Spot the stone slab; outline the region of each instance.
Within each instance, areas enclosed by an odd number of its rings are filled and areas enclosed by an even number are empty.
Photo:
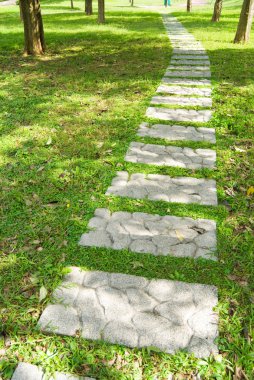
[[[64,279],[63,284],[54,291],[54,303],[46,307],[40,318],[39,323],[41,330],[47,333],[57,332],[58,334],[74,336],[73,330],[84,338],[95,340],[104,340],[110,343],[139,348],[155,346],[160,350],[170,354],[182,350],[193,353],[197,357],[206,357],[219,351],[214,341],[218,334],[218,317],[214,309],[218,301],[217,289],[213,286],[157,279],[150,280],[142,277],[117,273],[111,273],[95,271],[83,271],[79,268],[73,266],[70,273]],[[70,330],[66,332],[66,325],[69,325],[70,317],[59,321],[57,317],[64,308],[67,314],[69,310],[74,310],[79,317],[78,325],[70,326]]]
[[[90,231],[82,235],[79,244],[83,246],[105,247],[117,250],[126,249],[132,252],[141,253],[149,253],[155,255],[200,258],[218,260],[215,254],[216,248],[216,224],[213,220],[199,219],[195,220],[187,217],[165,216],[154,215],[138,212],[132,213],[119,211],[111,213],[109,209],[97,209],[94,216],[89,222],[88,227]]]
[[[215,128],[201,128],[203,127],[198,128],[187,126],[173,125],[173,126],[161,124],[156,124],[149,126],[149,123],[143,123],[140,125],[137,135],[143,137],[148,137],[165,139],[171,141],[204,141],[212,143],[216,143],[215,132]]]
[[[166,79],[168,79],[168,84],[186,86],[203,86],[207,87],[211,86],[211,81],[208,79],[195,79],[177,78],[170,78],[164,77],[163,80]]]
[[[207,122],[211,119],[212,115],[212,111],[208,110],[197,110],[179,109],[175,109],[152,107],[148,107],[146,114],[147,117],[153,118],[170,121],[189,122],[200,122],[202,123]]]
[[[204,53],[206,53],[205,49],[201,48],[194,49],[180,48],[174,48],[173,50],[173,54],[184,55],[194,55],[198,56],[203,55],[207,55]]]
[[[137,199],[147,199],[155,201],[159,200],[162,201],[187,204],[194,203],[202,205],[217,205],[217,198],[216,183],[214,180],[206,179],[201,179],[190,177],[171,177],[166,175],[150,174],[136,173],[129,175],[129,172],[117,172],[117,176],[113,180],[111,185],[107,190],[106,195],[112,195]]]
[[[125,161],[135,163],[142,163],[151,165],[173,167],[179,167],[189,169],[198,169],[205,168],[212,169],[216,167],[216,152],[211,149],[193,149],[186,147],[182,148],[182,147],[169,146],[150,144],[146,144],[138,142],[132,142],[129,147],[129,148],[125,157]]]
[[[171,65],[178,65],[191,66],[202,65],[208,67],[210,66],[210,64],[209,60],[196,60],[178,59],[172,59],[171,61]]]
[[[209,59],[208,55],[204,54],[203,55],[199,54],[200,55],[183,54],[174,54],[171,56],[171,60],[184,60],[182,59],[189,60],[209,60]]]
[[[209,67],[201,65],[189,66],[191,65],[177,65],[179,66],[174,65],[170,65],[167,69],[168,70],[189,71],[203,71],[211,73],[210,72]]]
[[[172,86],[163,84],[158,87],[157,92],[159,93],[163,93],[181,95],[187,95],[185,96],[195,95],[205,97],[203,96],[210,97],[212,92],[211,88],[202,88],[192,87],[176,86],[172,85]],[[167,78],[163,78],[163,83],[171,83],[171,79]]]
[[[89,377],[83,377],[66,374],[60,372],[56,372],[55,375],[49,378],[43,371],[40,367],[28,363],[22,362],[20,362],[16,368],[11,380],[96,380]]]
[[[182,71],[172,70],[170,71],[166,71],[165,76],[168,77],[175,77],[194,78],[210,78],[211,76],[211,72],[209,71],[190,71],[192,70]]]
[[[205,97],[187,97],[167,96],[154,96],[151,101],[151,104],[163,104],[170,105],[191,106],[210,107],[212,106],[212,102],[211,98]]]

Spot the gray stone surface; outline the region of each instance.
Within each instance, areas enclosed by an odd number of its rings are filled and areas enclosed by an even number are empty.
[[[200,123],[208,122],[211,118],[213,113],[209,110],[200,110],[178,109],[174,109],[158,107],[148,107],[146,114],[147,117],[159,119],[163,120],[185,122],[202,122]]]
[[[205,52],[206,51],[202,48],[193,49],[181,48],[174,48],[173,50],[173,54],[182,55],[193,55],[200,56],[206,55]]]
[[[196,128],[187,126],[173,125],[173,126],[162,124],[156,124],[149,127],[149,123],[142,123],[138,131],[138,135],[144,137],[148,136],[149,137],[160,138],[165,139],[171,141],[178,141],[176,140],[185,141],[204,141],[212,143],[216,143],[215,134],[215,129],[211,128]]]
[[[172,105],[191,106],[210,107],[212,106],[212,102],[211,98],[205,97],[188,97],[168,96],[154,96],[151,101],[151,104],[161,104]]]
[[[196,78],[210,78],[211,76],[211,75],[210,71],[190,71],[192,70],[184,71],[170,70],[172,71],[167,70],[165,74],[166,77],[173,77]]]
[[[217,289],[212,286],[165,280],[151,280],[141,277],[117,273],[111,273],[92,271],[82,271],[83,279],[82,285],[77,281],[69,282],[66,278],[54,294],[54,304],[45,309],[39,321],[40,328],[46,332],[54,332],[46,326],[52,325],[60,334],[62,327],[58,320],[48,311],[49,307],[61,308],[65,305],[75,309],[80,318],[79,331],[82,337],[89,339],[103,339],[109,342],[135,347],[155,346],[162,351],[173,353],[180,349],[193,353],[198,357],[206,357],[213,353],[217,353],[217,348],[214,341],[218,334],[217,315],[213,310],[218,301]],[[71,299],[69,295],[69,288],[76,289]],[[79,269],[74,267],[75,272]]]
[[[211,88],[207,88],[187,87],[181,86],[167,85],[163,84],[158,87],[157,92],[159,93],[163,93],[180,95],[184,95],[188,96],[191,95],[195,95],[204,97],[204,96],[208,97],[210,96],[212,91]],[[167,83],[172,84],[171,79],[167,78],[163,78],[163,83]]]
[[[79,244],[83,246],[90,246],[111,248],[116,250],[127,249],[133,252],[142,253],[148,253],[156,255],[183,257],[191,257],[195,258],[202,257],[206,259],[218,260],[215,254],[216,248],[216,224],[213,220],[199,219],[195,220],[187,217],[165,216],[153,215],[139,212],[133,213],[119,211],[112,213],[106,209],[97,209],[94,216],[89,222],[88,227],[90,231],[82,235]],[[66,292],[65,300],[69,297]],[[104,240],[100,237],[103,236]]]
[[[211,85],[211,81],[208,79],[195,79],[177,78],[173,78],[173,77],[166,83],[174,85],[189,86],[203,86],[207,87]],[[168,77],[165,77],[162,79],[166,78]]]
[[[127,172],[117,172],[117,176],[113,179],[112,184],[108,189],[106,194],[138,199],[161,200],[168,202],[183,203],[196,203],[202,205],[217,205],[217,201],[216,182],[213,180],[203,179],[199,179],[191,177],[170,177],[165,175],[136,173],[131,175]]]
[[[203,65],[205,67],[209,67],[210,65],[210,64],[209,60],[200,60],[176,59],[171,59],[171,65],[177,65],[190,66]]]
[[[171,58],[173,60],[184,60],[182,59],[191,60],[209,60],[209,58],[206,54],[200,55],[183,54],[173,54]]]
[[[211,73],[209,67],[202,65],[178,65],[172,65],[172,64],[166,69],[169,70],[187,71],[203,71]]]
[[[53,376],[49,378],[43,371],[40,367],[28,363],[22,362],[20,362],[17,367],[12,377],[12,380],[94,380],[94,379],[86,377],[74,376],[75,375],[65,374],[60,372],[56,372]]]
[[[132,142],[129,147],[128,151],[125,157],[125,161],[130,162],[137,163],[141,163],[162,166],[178,167],[190,169],[196,169],[207,168],[212,169],[216,167],[216,152],[211,149],[193,149],[186,147],[182,148],[182,147],[169,146],[150,144],[146,144],[138,142]]]

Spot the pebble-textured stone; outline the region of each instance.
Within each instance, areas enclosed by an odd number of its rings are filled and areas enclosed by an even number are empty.
[[[166,96],[154,96],[151,101],[151,104],[161,104],[172,105],[191,106],[210,107],[212,106],[212,102],[211,98],[205,97],[186,97]]]
[[[209,97],[211,94],[211,88],[204,88],[190,87],[167,85],[162,84],[158,87],[157,92],[159,93],[163,93],[180,95],[184,95],[188,96],[191,95],[195,95],[205,97],[203,96]],[[162,82],[171,84],[171,79],[167,78],[164,78]]]
[[[178,78],[170,78],[164,77],[163,80],[166,79],[168,79],[168,84],[186,86],[203,86],[207,87],[211,85],[211,81],[208,79],[202,79],[194,80],[196,79]]]
[[[173,54],[182,55],[197,55],[195,56],[205,55],[205,50],[202,48],[193,49],[179,48],[174,48],[173,50]]]
[[[96,340],[102,339],[111,343],[115,343],[131,347],[142,347],[153,346],[168,353],[173,353],[180,349],[193,353],[197,357],[205,357],[218,352],[214,341],[218,334],[218,318],[216,312],[212,310],[218,303],[217,289],[213,286],[197,284],[192,284],[176,281],[149,279],[141,277],[117,273],[111,273],[95,271],[82,271],[74,266],[70,275],[66,276],[62,284],[54,293],[54,303],[45,309],[39,321],[40,328],[47,333],[57,331],[58,334],[73,335],[72,331],[68,332],[62,330],[62,326],[55,317],[63,307],[74,308],[79,316],[79,325],[77,330],[83,338]],[[52,307],[57,313],[51,312]]]
[[[141,163],[161,166],[178,167],[190,169],[196,169],[207,168],[212,169],[216,167],[216,151],[209,149],[193,149],[185,147],[184,148],[172,146],[168,146],[151,144],[146,144],[138,142],[132,142],[125,157],[125,161],[130,162],[137,163]]]
[[[189,122],[202,122],[200,123],[208,122],[211,118],[213,113],[209,110],[200,110],[178,109],[161,108],[153,107],[148,107],[146,114],[147,117],[159,119],[164,120],[178,121],[180,122],[184,121]]]
[[[210,78],[211,76],[211,75],[210,71],[195,71],[187,70],[189,71],[184,71],[170,70],[172,71],[167,71],[165,74],[165,76],[170,77],[176,77],[200,78]]]
[[[149,127],[149,123],[142,123],[138,131],[138,135],[142,137],[147,137],[145,136],[156,138],[160,138],[165,139],[171,141],[204,141],[212,143],[216,143],[215,134],[215,129],[211,128],[196,128],[187,126],[173,125],[173,126],[161,124],[156,124]]]
[[[195,71],[193,70],[209,72],[210,73],[209,67],[205,66],[195,65],[196,66],[190,65],[192,66],[186,65],[170,65],[167,69],[167,70],[171,70],[188,71]]]
[[[200,55],[200,54],[198,55],[193,54],[195,55],[188,54],[184,55],[185,54],[173,54],[171,59],[174,60],[184,60],[182,59],[191,60],[209,60],[209,58],[206,54]]]
[[[172,59],[171,61],[171,65],[173,65],[178,66],[176,65],[190,66],[203,65],[205,67],[209,67],[210,65],[210,64],[209,60],[195,60],[179,59],[181,60]]]
[[[127,172],[117,172],[117,176],[113,180],[111,185],[108,189],[106,194],[137,199],[147,199],[155,201],[160,200],[168,202],[183,203],[196,203],[202,205],[217,205],[216,181],[205,179],[199,179],[191,177],[170,177],[165,175],[136,173],[131,175]]]
[[[107,209],[97,209],[94,216],[90,221],[88,225],[90,231],[82,235],[79,244],[83,246],[90,246],[111,248],[116,250],[125,249],[138,253],[148,253],[156,255],[183,257],[191,257],[196,258],[201,257],[207,259],[218,260],[215,254],[216,248],[216,223],[211,220],[199,219],[195,220],[187,217],[165,216],[154,215],[138,212],[132,213],[119,211],[112,213]]]
[[[20,362],[17,367],[12,377],[12,380],[94,380],[94,379],[86,377],[75,376],[68,374],[57,372],[53,376],[49,378],[48,375],[44,374],[43,370],[41,368],[31,364],[23,362]]]

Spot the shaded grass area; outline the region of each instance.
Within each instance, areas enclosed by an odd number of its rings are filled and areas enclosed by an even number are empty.
[[[198,171],[131,164],[123,161],[130,141],[149,141],[136,137],[137,128],[144,119],[145,111],[164,73],[170,58],[170,48],[159,14],[125,8],[108,12],[106,26],[96,26],[96,15],[88,18],[80,12],[68,12],[68,2],[44,2],[44,20],[48,53],[42,58],[25,58],[21,56],[23,36],[17,9],[0,10],[1,56],[0,116],[1,136],[0,144],[1,212],[1,226],[0,301],[1,305],[0,372],[4,379],[9,379],[18,360],[42,365],[49,371],[63,371],[105,379],[166,379],[171,372],[187,379],[193,374],[200,373],[203,379],[231,379],[237,367],[251,379],[254,358],[251,346],[253,335],[251,314],[253,306],[253,237],[253,196],[247,195],[253,176],[252,152],[253,120],[253,50],[250,46],[242,47],[231,45],[231,38],[237,22],[237,12],[228,11],[220,24],[211,25],[209,13],[186,14],[178,13],[179,20],[205,44],[211,60],[214,88],[213,97],[216,113],[209,125],[217,130],[218,167],[215,172],[207,170]],[[198,360],[184,352],[171,356],[148,349],[138,350],[75,338],[42,335],[36,328],[38,317],[48,301],[52,291],[60,281],[67,265],[78,265],[88,269],[134,274],[154,278],[164,278],[217,285],[219,289],[220,335],[219,341],[220,355],[206,360]],[[107,207],[114,211],[136,211],[216,219],[218,225],[220,263],[197,260],[134,254],[126,251],[78,247],[77,243],[96,207]],[[117,170],[215,178],[218,184],[219,207],[171,204],[104,196],[105,192]],[[48,291],[48,297],[40,302],[39,291],[43,285]],[[185,143],[195,148],[195,143]]]

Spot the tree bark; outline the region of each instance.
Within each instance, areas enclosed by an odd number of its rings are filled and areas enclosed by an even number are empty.
[[[86,15],[91,15],[93,14],[92,1],[93,0],[85,0],[85,11]]]
[[[24,53],[28,55],[41,55],[45,50],[45,45],[43,25],[39,0],[20,0],[21,10],[23,18],[24,28]]]
[[[237,31],[235,36],[234,43],[243,43],[248,42],[250,35],[254,11],[254,0],[244,0],[243,3],[241,12],[238,25]]]
[[[134,0],[130,0],[131,6],[134,6]]]
[[[74,5],[73,0],[71,0],[71,9],[75,8],[74,7]]]
[[[187,12],[191,12],[192,8],[192,0],[187,0]]]
[[[213,16],[212,15],[212,20],[210,21],[214,22],[218,22],[220,18],[222,9],[222,4],[223,0],[215,0]]]
[[[105,23],[105,4],[104,0],[98,0],[98,23],[100,24]]]

